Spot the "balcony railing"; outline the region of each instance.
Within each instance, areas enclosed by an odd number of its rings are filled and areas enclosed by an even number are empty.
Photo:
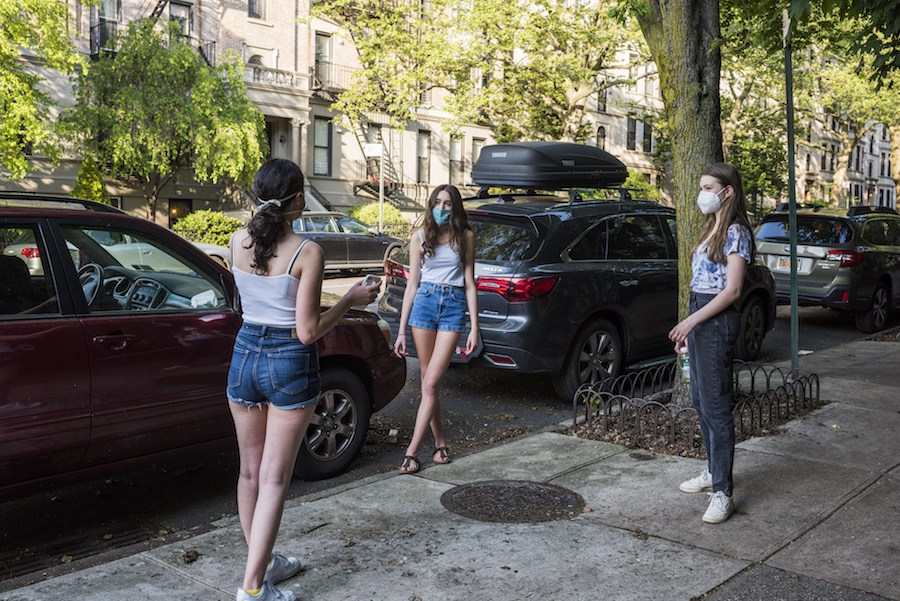
[[[278,70],[257,65],[246,65],[244,81],[248,83],[259,83],[279,87],[298,89],[304,89],[306,85],[306,76],[294,72]]]
[[[337,92],[349,89],[351,78],[353,73],[359,69],[345,65],[340,65],[329,61],[315,60],[315,66],[310,68],[310,89],[313,91],[325,90],[331,92]]]
[[[114,20],[110,20],[101,18],[98,23],[90,28],[90,55],[92,59],[96,59],[105,53],[116,53],[116,39],[118,27],[118,22]]]

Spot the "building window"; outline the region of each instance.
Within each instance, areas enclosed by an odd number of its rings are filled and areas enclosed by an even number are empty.
[[[249,0],[248,5],[248,17],[258,19],[266,19],[266,0]]]
[[[647,123],[643,123],[643,152],[648,153],[652,152],[652,133],[653,129],[651,125]]]
[[[627,150],[636,150],[636,120],[628,116],[627,121],[627,133],[626,146]]]
[[[858,145],[855,149],[855,159],[854,163],[856,171],[861,171],[861,161],[862,147]]]
[[[886,175],[886,169],[887,160],[886,155],[885,153],[881,153],[880,166],[880,176],[883,177]]]
[[[821,158],[821,167],[820,167],[822,171],[825,171],[827,167],[827,155],[828,155],[827,151],[823,151]]]
[[[831,146],[830,160],[829,165],[829,171],[835,171],[834,160],[835,162],[836,147],[833,143]]]
[[[329,87],[332,82],[332,77],[331,46],[332,40],[330,35],[322,32],[315,32],[315,74],[319,84],[325,87]]]
[[[314,123],[314,158],[313,174],[323,176],[331,176],[331,158],[332,134],[330,121],[326,118],[316,117]]]
[[[431,96],[431,84],[427,82],[422,82],[420,86],[419,104],[429,109],[431,105],[432,94]]]
[[[174,2],[170,2],[169,6],[170,10],[170,21],[178,23],[179,33],[183,36],[189,36],[191,31],[191,5]]]
[[[807,152],[806,157],[806,171],[809,172],[811,171],[811,154]]]
[[[100,20],[104,20],[119,21],[119,0],[101,0],[98,7]]]
[[[644,94],[652,97],[654,90],[654,85],[655,81],[653,77],[649,73],[645,76],[644,83]]]
[[[430,162],[431,140],[430,131],[424,130],[419,130],[417,140],[417,182],[426,184],[430,182]]]
[[[607,108],[607,89],[605,88],[598,92],[598,112],[606,112]]]
[[[463,176],[464,170],[463,163],[463,139],[459,137],[451,137],[450,142],[449,172],[450,178],[450,183],[457,186],[463,184]]]
[[[606,130],[604,126],[600,126],[597,131],[596,144],[597,148],[602,149],[600,150],[605,150],[606,142]]]
[[[471,159],[473,167],[477,161],[480,155],[485,143],[485,139],[476,138],[472,138],[472,144]]]

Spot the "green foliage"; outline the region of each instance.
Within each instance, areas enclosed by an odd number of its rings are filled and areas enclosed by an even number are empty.
[[[622,187],[629,188],[633,188],[639,190],[636,192],[632,191],[632,197],[637,199],[650,200],[656,202],[660,202],[662,198],[662,194],[658,187],[653,185],[647,181],[645,174],[635,171],[631,171]]]
[[[248,98],[243,80],[243,67],[236,53],[224,53],[215,69],[210,68],[195,49],[179,41],[173,23],[168,30],[155,30],[153,20],[130,22],[127,29],[118,36],[119,47],[114,57],[94,62],[89,71],[79,76],[75,88],[76,105],[62,119],[66,133],[82,152],[95,155],[111,178],[141,186],[150,204],[151,219],[155,217],[156,202],[160,189],[181,172],[192,171],[199,182],[233,179],[240,185],[249,185],[267,150],[263,116]]]
[[[228,246],[232,234],[243,227],[243,222],[238,219],[226,216],[221,212],[210,210],[201,210],[189,214],[175,223],[172,229],[187,239],[193,242],[200,242],[224,246]]]
[[[20,59],[22,47],[34,53],[50,67],[68,74],[85,64],[84,57],[72,45],[67,3],[56,0],[0,0],[0,125],[0,166],[10,171],[13,179],[24,178],[29,167],[24,151],[30,145],[34,152],[43,153],[55,162],[60,158],[61,144],[50,123],[50,110],[55,104],[49,93],[39,88],[44,80],[36,74],[26,72],[26,63]]]
[[[75,185],[70,196],[74,198],[80,198],[100,202],[106,204],[111,204],[111,199],[104,182],[101,174],[94,159],[90,156],[86,156],[83,160],[77,177]]]
[[[379,203],[375,202],[364,205],[358,205],[351,208],[348,214],[353,217],[369,225],[377,225],[379,222]],[[392,224],[407,223],[400,210],[388,203],[384,203],[383,218],[383,222],[387,224]]]
[[[615,53],[626,45],[639,55],[635,63],[642,64],[647,58],[640,33],[633,20],[611,17],[612,0],[597,0],[591,3],[532,0],[520,8],[504,0],[482,0],[461,5],[454,0],[384,2],[380,0],[324,0],[312,4],[311,16],[338,20],[357,48],[363,69],[354,76],[349,90],[341,94],[334,107],[356,121],[366,112],[376,110],[390,114],[396,127],[406,120],[416,119],[422,91],[443,92],[446,108],[452,116],[444,125],[452,132],[464,123],[490,122],[501,141],[552,139],[583,141],[589,132],[583,120],[586,100],[601,90],[630,82],[629,78],[612,78],[607,70],[622,66]]]

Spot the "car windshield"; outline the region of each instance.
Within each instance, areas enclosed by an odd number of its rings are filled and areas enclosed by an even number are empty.
[[[530,223],[516,224],[477,220],[470,215],[470,226],[473,231],[475,239],[475,261],[520,261],[532,258],[538,249],[539,241],[536,233]]]
[[[845,220],[825,217],[819,217],[797,216],[797,244],[825,246],[844,244],[850,241],[854,235],[849,223]],[[790,234],[787,214],[766,218],[756,231],[756,238],[765,241],[786,242],[790,241]]]

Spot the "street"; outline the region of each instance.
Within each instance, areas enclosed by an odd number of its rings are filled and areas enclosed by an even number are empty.
[[[66,571],[72,565],[132,553],[152,539],[168,541],[212,529],[217,520],[236,514],[235,491],[237,456],[235,451],[205,454],[69,486],[64,486],[0,504],[0,523],[4,523],[0,556],[0,591]],[[572,419],[572,405],[556,396],[548,376],[524,375],[494,370],[453,366],[446,375],[441,400],[450,452],[457,457],[480,447]],[[359,458],[345,474],[329,480],[315,482],[294,480],[288,496],[302,496],[399,468],[414,422],[419,395],[418,361],[408,359],[408,384],[393,402],[372,418],[369,435]],[[852,317],[817,308],[800,308],[800,349],[815,352],[861,338]],[[759,358],[761,362],[783,361],[790,357],[790,315],[787,307],[779,307],[775,331],[768,332]],[[333,276],[326,279],[324,290],[339,294],[365,274],[349,278]],[[433,448],[428,435],[419,456],[425,466],[430,464]],[[900,326],[900,314],[893,313],[887,327]],[[398,442],[389,442],[388,434],[391,429],[399,430]]]

